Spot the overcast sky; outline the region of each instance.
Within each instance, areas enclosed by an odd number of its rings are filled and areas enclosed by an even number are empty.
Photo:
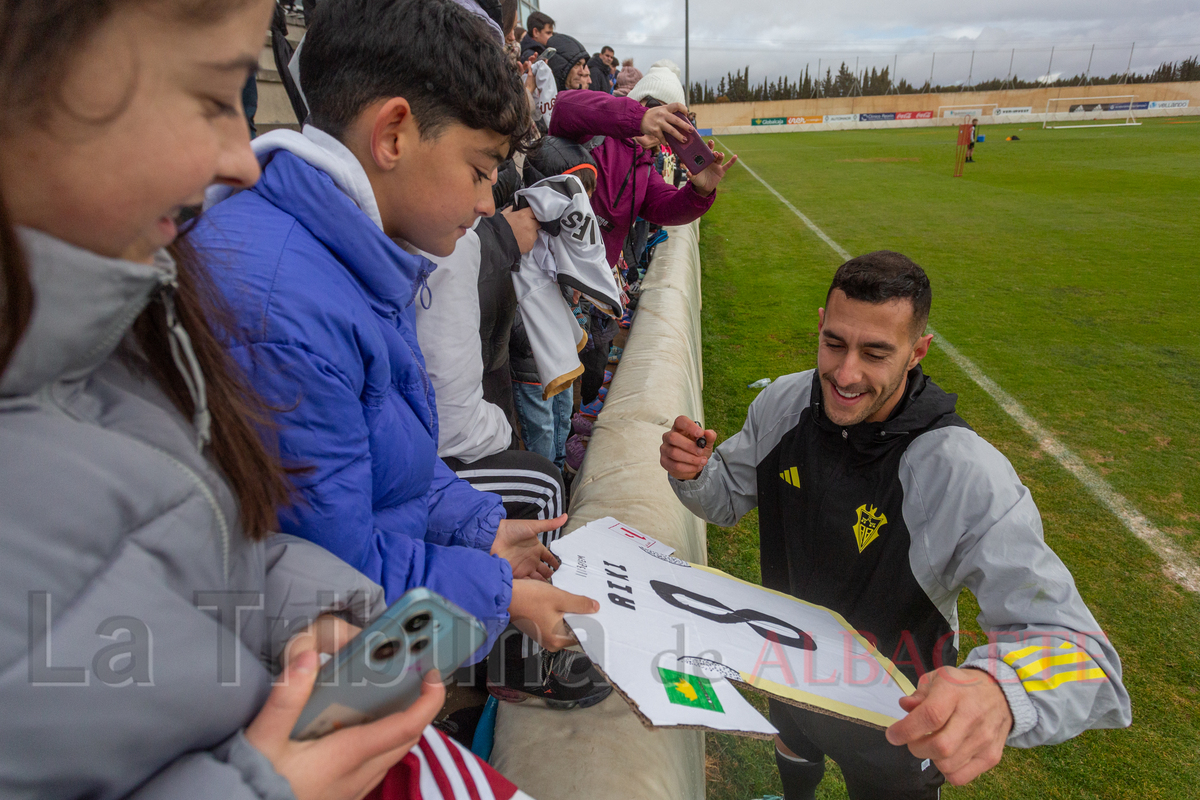
[[[1002,0],[993,3],[940,0],[797,2],[790,0],[690,0],[691,79],[713,83],[728,72],[750,66],[752,83],[786,74],[795,79],[809,63],[810,72],[846,61],[852,69],[857,57],[861,67],[888,67],[898,58],[897,75],[919,86],[929,79],[932,61],[934,84],[964,83],[973,71],[972,82],[1006,76],[1014,47],[1013,72],[1023,79],[1084,73],[1094,43],[1093,76],[1125,71],[1134,41],[1132,70],[1143,73],[1161,63],[1200,54],[1200,4],[1195,0]],[[592,51],[611,44],[621,59],[632,57],[643,72],[657,59],[669,58],[684,66],[684,0],[541,0],[541,8],[557,21],[557,31],[573,35]]]

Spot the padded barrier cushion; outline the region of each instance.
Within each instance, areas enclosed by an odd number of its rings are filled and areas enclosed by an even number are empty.
[[[658,462],[661,437],[680,413],[703,422],[698,223],[668,229],[670,239],[658,247],[646,276],[633,327],[573,489],[567,532],[609,514],[676,548],[678,557],[697,563],[706,563],[705,526],[676,499]],[[536,800],[632,800],[699,799],[705,796],[703,732],[646,729],[616,692],[595,708],[563,712],[546,709],[538,700],[516,705],[500,703],[491,764]]]

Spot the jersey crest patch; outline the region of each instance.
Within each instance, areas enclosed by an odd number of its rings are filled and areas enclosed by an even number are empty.
[[[793,487],[800,488],[800,480],[797,467],[794,466],[789,469],[779,473],[779,476],[784,482]]]
[[[860,554],[872,542],[878,537],[880,528],[887,523],[886,516],[882,514],[873,506],[869,507],[865,504],[857,508],[858,521],[853,527]]]

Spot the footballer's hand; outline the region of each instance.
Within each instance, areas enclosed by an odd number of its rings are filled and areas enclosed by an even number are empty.
[[[983,670],[944,667],[922,676],[917,691],[898,702],[908,715],[887,729],[886,738],[894,745],[906,745],[917,759],[931,759],[951,785],[963,785],[1000,763],[1007,737],[1013,725],[1013,718],[1006,699],[996,680]]]
[[[703,428],[687,416],[678,416],[675,421],[672,428],[663,435],[660,450],[660,464],[671,476],[682,481],[693,480],[702,472],[712,454],[716,438],[715,431]],[[704,438],[704,447],[700,447],[698,440]]]

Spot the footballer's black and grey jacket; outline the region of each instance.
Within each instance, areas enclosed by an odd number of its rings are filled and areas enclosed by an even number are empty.
[[[991,640],[972,650],[962,666],[984,669],[1000,682],[1014,717],[1008,743],[1022,748],[1063,741],[1086,729],[1129,726],[1130,706],[1117,654],[1081,598],[1067,569],[1044,541],[1039,511],[1006,458],[969,428],[955,412],[956,396],[946,394],[916,367],[910,372],[904,398],[887,421],[840,428],[823,414],[820,385],[811,371],[784,376],[752,402],[742,431],[720,445],[699,477],[670,483],[689,510],[715,524],[729,526],[758,506],[763,585],[836,610],[873,640],[914,683],[922,673],[957,661],[957,597],[964,587],[974,592],[981,610],[978,621]]]

